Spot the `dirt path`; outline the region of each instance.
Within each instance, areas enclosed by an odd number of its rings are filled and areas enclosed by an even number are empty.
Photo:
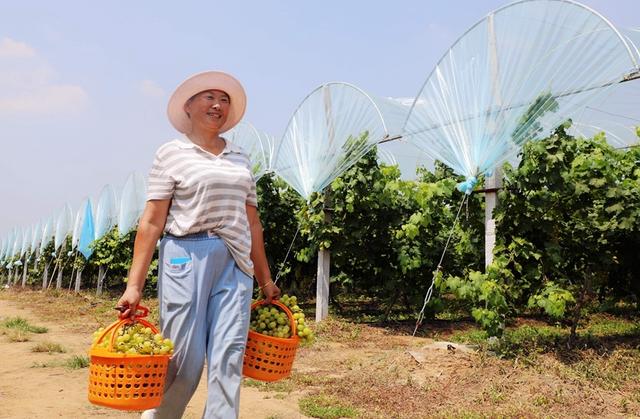
[[[331,318],[315,326],[317,339],[313,346],[299,348],[291,378],[267,385],[246,379],[241,394],[241,419],[281,419],[304,418],[298,402],[308,414],[326,417],[356,417],[366,419],[452,417],[518,417],[599,418],[640,417],[640,340],[621,340],[603,353],[590,348],[501,359],[488,352],[449,342],[454,326],[437,321],[429,325],[437,339],[411,336],[409,330],[368,325]],[[11,342],[9,335],[0,334],[0,418],[135,418],[139,415],[90,405],[87,399],[88,368],[72,369],[61,366],[74,355],[87,356],[92,330],[113,320],[113,300],[89,294],[0,290],[0,319],[17,316],[27,319],[31,324],[49,328],[45,334],[30,334],[28,342]],[[203,381],[185,413],[184,418],[200,418],[205,404],[206,385]],[[61,354],[34,353],[31,348],[42,342],[61,344],[68,352]],[[157,303],[150,298],[149,305],[154,318]],[[610,320],[608,328],[621,323]]]
[[[0,418],[90,418],[94,417],[111,418],[139,418],[139,413],[122,412],[92,405],[87,400],[87,384],[88,370],[85,368],[73,370],[59,365],[74,355],[86,355],[91,339],[89,335],[75,331],[73,326],[67,326],[62,322],[41,321],[31,310],[21,308],[16,303],[0,299],[0,318],[19,316],[28,320],[31,324],[48,327],[48,332],[43,334],[32,334],[28,342],[10,342],[7,336],[0,336],[0,405]],[[275,418],[282,419],[305,418],[300,414],[297,401],[300,395],[293,391],[284,397],[280,394],[265,392],[249,387],[244,387],[241,394],[240,418]],[[202,380],[183,418],[200,418],[203,410],[206,398],[206,383]],[[30,349],[39,342],[48,342],[60,344],[68,352],[61,354],[34,353]]]

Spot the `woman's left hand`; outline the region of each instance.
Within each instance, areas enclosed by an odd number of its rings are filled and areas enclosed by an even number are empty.
[[[276,300],[279,299],[281,292],[279,288],[272,282],[270,281],[266,286],[262,288],[262,293],[263,293],[265,297],[265,301],[268,305],[272,300]]]

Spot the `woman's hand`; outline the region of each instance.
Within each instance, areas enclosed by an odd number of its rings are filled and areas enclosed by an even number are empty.
[[[133,320],[135,317],[136,309],[140,301],[142,296],[141,291],[135,288],[131,287],[127,287],[121,298],[118,301],[116,308],[121,310],[119,317],[122,319],[129,317]]]
[[[265,297],[265,301],[268,305],[272,300],[276,300],[279,299],[281,291],[280,290],[273,282],[274,281],[269,280],[269,281],[265,286],[261,288],[261,290]]]

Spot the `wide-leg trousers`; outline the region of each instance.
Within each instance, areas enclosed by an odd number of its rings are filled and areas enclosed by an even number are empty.
[[[207,400],[203,417],[207,419],[230,419],[238,417],[240,389],[244,353],[249,326],[253,280],[238,267],[222,239],[206,232],[183,237],[165,236],[160,245],[158,287],[160,311],[160,324],[163,335],[174,341],[174,353],[169,364],[162,405],[145,413],[143,417],[175,419],[181,417],[199,382],[206,357],[207,363]]]

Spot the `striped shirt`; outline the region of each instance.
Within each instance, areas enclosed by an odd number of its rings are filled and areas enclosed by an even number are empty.
[[[251,163],[246,153],[239,147],[225,140],[226,146],[218,157],[185,138],[173,140],[163,145],[157,150],[148,180],[147,200],[159,200],[172,199],[164,231],[176,237],[206,231],[216,234],[223,240],[240,269],[253,277],[253,264],[250,258],[251,244],[251,235],[245,205],[257,206],[256,185],[251,170]]]

